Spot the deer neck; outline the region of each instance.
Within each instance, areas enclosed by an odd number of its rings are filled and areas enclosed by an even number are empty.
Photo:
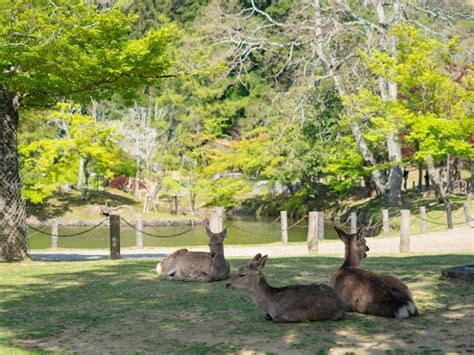
[[[217,276],[222,274],[222,276],[227,275],[230,271],[228,262],[225,260],[223,247],[221,248],[215,252],[215,256],[212,259],[211,265],[212,273]]]
[[[360,266],[361,261],[358,254],[358,249],[357,247],[350,244],[348,246],[346,243],[345,250],[345,257],[344,262],[342,266],[345,267],[356,267],[356,268]]]
[[[256,304],[266,311],[268,307],[272,302],[272,287],[268,285],[268,284],[262,275],[259,282],[252,287],[248,291],[251,297]]]

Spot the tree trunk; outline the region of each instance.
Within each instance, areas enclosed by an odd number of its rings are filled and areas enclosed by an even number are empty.
[[[390,162],[390,171],[388,176],[387,191],[385,198],[386,206],[391,207],[399,206],[401,202],[402,173],[401,166],[402,160],[401,147],[397,131],[395,132],[388,132],[386,135],[386,140],[388,155],[388,159]],[[375,5],[378,19],[380,26],[386,30],[381,39],[381,45],[384,50],[390,53],[391,57],[396,59],[397,55],[397,40],[395,36],[388,34],[388,22],[385,15],[384,4],[383,0],[378,0]],[[379,86],[381,89],[380,95],[384,102],[397,100],[398,87],[396,83],[390,80],[383,78],[379,78]],[[393,18],[391,22],[395,24],[399,22],[400,18],[400,5],[398,0],[393,0]]]
[[[401,154],[401,150],[400,143],[397,136],[390,132],[386,137],[389,160],[393,165],[391,165],[388,180],[388,190],[386,194],[386,202],[387,206],[392,207],[399,206],[401,203],[401,195],[402,177],[403,179],[402,171],[400,165],[402,159]]]
[[[356,141],[359,151],[363,157],[366,165],[372,168],[376,163],[375,159],[371,151],[363,137],[360,127],[358,123],[353,121],[350,125],[352,133]],[[386,192],[386,186],[382,175],[379,169],[371,169],[371,176],[375,186],[378,195],[384,196]],[[346,109],[350,115],[351,114],[350,110]]]
[[[452,162],[451,155],[449,154],[447,154],[446,161],[446,187],[445,191],[447,194],[451,194],[452,192]]]
[[[143,213],[146,214],[149,212],[150,206],[152,206],[156,213],[157,211],[155,201],[156,198],[162,187],[161,182],[162,184],[162,179],[158,180],[160,181],[155,181],[155,186],[151,194],[147,194],[145,197]]]
[[[433,159],[431,155],[428,155],[426,158],[427,166],[427,170],[431,181],[435,191],[436,196],[440,202],[444,203],[446,205],[448,201],[445,194],[435,170]]]
[[[88,168],[87,168],[90,161],[90,157],[89,157],[82,160],[83,161],[82,165],[83,171],[84,181],[84,185],[81,181],[81,185],[83,185],[82,199],[83,200],[87,200],[88,196],[88,190],[90,174],[88,171]]]
[[[192,215],[195,215],[196,213],[196,200],[197,194],[192,192],[190,192],[191,209]]]
[[[423,166],[421,162],[418,162],[418,192],[422,192],[423,188]]]
[[[81,189],[83,184],[84,170],[84,158],[81,156],[80,155],[79,165],[78,180],[77,185],[77,189]]]
[[[140,176],[139,162],[137,160],[137,171],[135,177],[134,195],[137,199],[139,198]]]
[[[474,159],[471,158],[470,161],[470,177],[468,186],[467,197],[468,202],[470,202],[474,193]]]
[[[324,51],[323,44],[323,37],[321,13],[321,5],[319,0],[314,0],[312,4],[315,12],[315,26],[314,28],[316,40],[316,52],[324,67],[327,72],[329,77],[333,80],[335,87],[341,98],[347,96],[347,94],[340,77],[334,70],[334,65],[330,61],[330,57],[328,57]],[[367,166],[374,167],[376,163],[374,156],[364,138],[359,125],[357,121],[352,121],[350,125],[352,133],[356,141],[359,151],[363,157]],[[373,169],[371,173],[374,184],[378,194],[385,195],[386,189],[383,177],[379,169]],[[344,107],[349,117],[353,117],[353,113],[350,107]]]
[[[88,194],[89,180],[90,174],[86,173],[85,176],[85,182],[83,187],[82,196],[82,200],[84,200],[84,201],[88,199]]]
[[[153,116],[152,113],[154,104],[155,96],[155,89],[151,86],[147,88],[148,99],[147,102],[147,126],[150,127],[153,120]]]
[[[18,154],[17,145],[17,137],[19,102],[19,97],[8,94],[3,85],[0,84],[0,256],[7,261],[21,261],[29,258],[27,251],[26,237],[27,235],[25,206],[21,198],[21,182],[19,174]]]

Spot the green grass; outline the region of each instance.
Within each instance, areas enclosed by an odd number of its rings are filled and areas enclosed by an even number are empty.
[[[300,324],[275,324],[268,322],[246,294],[224,289],[225,282],[206,283],[158,282],[154,274],[155,260],[134,260],[75,262],[40,262],[16,264],[0,263],[0,353],[25,353],[51,351],[70,352],[119,353],[142,352],[169,353],[219,353],[249,350],[274,353],[297,352],[326,352],[333,348],[342,351],[375,350],[380,351],[412,351],[421,353],[454,351],[461,352],[474,351],[471,333],[473,326],[473,283],[445,281],[440,278],[440,269],[446,266],[473,263],[474,254],[461,255],[433,255],[394,257],[370,257],[363,263],[366,268],[383,273],[390,273],[406,279],[421,313],[421,317],[403,321],[353,314],[339,322],[316,322]],[[341,263],[341,258],[316,256],[310,257],[269,259],[265,273],[270,284],[277,286],[293,283],[326,282]],[[233,271],[247,260],[233,259],[231,263]]]

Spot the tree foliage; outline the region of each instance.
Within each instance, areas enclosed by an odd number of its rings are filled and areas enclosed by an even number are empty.
[[[225,3],[202,1],[126,1],[106,10],[79,1],[64,0],[56,2],[56,9],[49,1],[22,2],[25,6],[5,11],[1,33],[8,45],[0,50],[2,64],[7,70],[0,74],[0,80],[13,90],[24,93],[24,104],[49,104],[59,97],[73,96],[79,100],[87,98],[91,90],[99,89],[98,98],[114,93],[105,120],[122,120],[129,115],[129,106],[142,107],[143,122],[137,125],[124,123],[124,132],[135,129],[141,136],[140,143],[152,150],[138,156],[132,152],[136,136],[124,134],[129,158],[144,177],[160,181],[169,194],[188,193],[193,202],[199,194],[209,204],[235,206],[257,181],[269,181],[268,186],[280,184],[303,199],[317,199],[321,177],[336,194],[348,193],[364,179],[373,178],[376,169],[386,181],[391,175],[390,170],[401,161],[392,161],[388,147],[389,136],[411,152],[404,160],[423,162],[428,154],[440,163],[448,155],[464,158],[472,157],[472,147],[468,140],[472,135],[472,72],[459,57],[459,43],[465,44],[466,39],[444,39],[449,30],[443,26],[438,34],[428,31],[433,12],[414,4],[401,2],[406,19],[396,18],[395,3],[341,1],[328,7],[329,2],[296,3],[289,1],[232,1]],[[385,99],[379,82],[396,84],[398,95],[390,100]],[[157,81],[171,64],[176,72],[188,74],[166,82]],[[61,155],[60,142],[48,142],[41,149]],[[313,23],[318,19],[324,23],[322,38],[316,35]],[[64,169],[57,160],[50,168],[48,174]],[[372,158],[362,153],[359,138],[365,142]],[[382,4],[388,23],[383,24],[377,4]],[[391,37],[397,39],[396,54],[388,44]],[[36,27],[26,20],[38,13]],[[72,181],[76,177],[58,174],[58,179]],[[353,123],[362,132],[360,137],[354,136]],[[171,40],[175,43],[172,51],[165,51]],[[334,80],[334,72],[342,83],[340,88]],[[464,20],[465,8],[456,7]],[[461,27],[468,28],[465,20],[460,21]],[[407,24],[410,20],[423,30]],[[145,145],[145,136],[154,141]]]
[[[23,105],[49,105],[60,97],[74,97],[88,100],[90,93],[99,89],[109,89],[129,91],[147,82],[152,82],[161,77],[171,64],[166,52],[166,48],[173,38],[176,27],[172,25],[161,29],[148,31],[143,37],[133,40],[128,38],[135,15],[125,15],[117,5],[106,11],[97,10],[97,6],[77,0],[61,0],[53,2],[45,0],[31,1],[17,1],[1,0],[0,5],[0,68],[0,81],[10,92],[23,94]]]
[[[116,170],[123,166],[120,147],[116,144],[117,136],[112,126],[94,121],[91,116],[82,114],[79,106],[62,103],[57,105],[55,109],[48,112],[42,111],[40,116],[32,112],[28,117],[28,124],[23,126],[23,133],[20,137],[21,143],[19,147],[24,196],[34,203],[40,202],[57,190],[60,184],[77,183],[78,161],[81,156],[84,160],[86,180],[92,175],[99,175],[105,178],[111,178]],[[41,138],[28,132],[33,127],[41,127],[46,137]]]
[[[352,95],[350,99],[360,120],[370,118],[370,126],[367,126],[365,134],[368,140],[374,145],[381,145],[386,132],[398,130],[403,132],[406,146],[411,145],[414,151],[413,160],[424,161],[428,155],[432,155],[437,161],[442,161],[449,155],[464,158],[473,157],[474,151],[468,139],[474,135],[474,118],[472,108],[474,97],[472,87],[472,73],[454,60],[459,48],[456,43],[460,40],[456,37],[444,43],[435,38],[425,35],[411,25],[400,25],[392,31],[398,38],[398,54],[395,59],[387,53],[375,51],[372,56],[364,56],[370,70],[378,75],[394,81],[399,87],[398,101],[384,102],[370,90],[364,89],[358,94]]]

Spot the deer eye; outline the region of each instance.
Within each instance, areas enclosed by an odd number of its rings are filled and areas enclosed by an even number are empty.
[[[247,275],[245,274],[240,274],[239,277],[245,277]]]

